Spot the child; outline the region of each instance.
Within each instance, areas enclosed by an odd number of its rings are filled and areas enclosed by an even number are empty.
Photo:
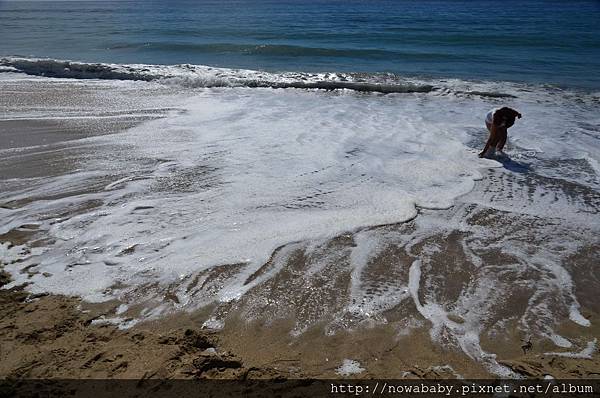
[[[511,127],[514,123],[516,118],[520,118],[523,116],[517,111],[508,107],[504,107],[490,111],[486,116],[486,125],[490,134],[486,144],[483,150],[479,155],[479,157],[492,157],[495,155],[495,151],[498,150],[501,154],[507,139],[507,129]]]

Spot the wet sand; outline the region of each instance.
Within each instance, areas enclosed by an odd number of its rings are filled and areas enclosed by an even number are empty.
[[[173,329],[166,323],[153,327],[122,330],[113,325],[94,323],[111,308],[110,304],[85,306],[78,298],[55,295],[33,295],[25,290],[25,285],[9,289],[0,289],[0,378],[92,378],[96,379],[115,378],[139,379],[150,378],[218,378],[269,377],[280,374],[269,369],[252,369],[246,366],[233,354],[221,348],[218,333],[202,330],[192,322]],[[157,107],[136,109],[139,104],[125,95],[111,99],[125,108],[122,112],[107,111],[98,119],[98,108],[103,106],[102,98],[95,96],[102,86],[92,89],[77,83],[51,83],[35,80],[26,83],[1,82],[4,95],[0,96],[0,108],[7,116],[17,113],[17,117],[0,120],[0,149],[11,150],[0,161],[0,184],[6,192],[28,181],[67,174],[76,168],[81,159],[93,154],[94,148],[85,143],[84,138],[107,134],[114,134],[156,117],[168,110]],[[33,247],[47,243],[35,225],[24,225],[0,236],[0,243]],[[104,178],[97,181],[89,181],[75,190],[63,189],[56,196],[27,197],[17,202],[2,202],[4,208],[17,208],[33,201],[64,198],[101,189],[105,184]],[[49,102],[57,107],[77,108],[72,118],[57,119],[43,116],[19,116],[19,113],[48,108]],[[102,203],[89,202],[80,208],[71,208],[63,216],[71,217],[79,212],[88,211]],[[0,259],[0,288],[11,280],[9,274],[3,271],[4,259]],[[86,109],[95,116],[86,116]],[[68,144],[72,141],[78,141],[76,145]]]
[[[336,325],[332,334],[331,315],[343,309],[343,300],[336,304],[336,296],[344,297],[342,290],[350,275],[338,274],[339,287],[332,290],[327,302],[311,304],[311,295],[322,301],[323,297],[306,288],[306,296],[298,295],[293,276],[282,272],[280,278],[251,292],[238,302],[188,313],[178,313],[153,321],[144,322],[126,330],[97,321],[114,314],[119,303],[85,304],[74,298],[55,296],[32,297],[20,289],[2,290],[3,310],[0,325],[2,345],[0,374],[8,377],[165,378],[221,377],[228,378],[249,377],[334,378],[340,376],[336,371],[345,358],[357,360],[366,371],[350,377],[369,378],[484,378],[493,376],[480,362],[473,360],[458,347],[449,333],[444,345],[430,337],[431,325],[408,300],[384,312],[385,322],[362,318],[357,320],[348,319],[346,325]],[[567,314],[556,321],[559,333],[578,345],[569,350],[560,350],[533,330],[533,336],[525,336],[516,319],[508,323],[497,323],[526,311],[530,287],[521,287],[522,293],[512,293],[494,319],[488,319],[481,335],[482,350],[497,355],[498,362],[524,377],[591,378],[600,376],[600,358],[596,352],[589,358],[572,358],[545,354],[554,351],[577,351],[585,349],[585,343],[600,336],[598,304],[590,290],[599,289],[598,281],[588,279],[594,272],[597,247],[588,247],[572,260],[579,270],[574,272],[578,295],[581,299],[582,313],[591,323],[592,327],[582,327],[569,320]],[[430,262],[433,278],[448,278],[444,289],[436,293],[444,296],[445,303],[455,300],[474,271],[466,260],[460,243],[463,233],[456,231],[449,235],[434,237],[415,250],[423,250],[429,242],[439,246],[439,256]],[[385,276],[403,251],[396,248],[379,256],[371,265],[383,280],[388,277],[407,278],[407,271]],[[213,313],[224,313],[224,328],[219,331],[201,327]],[[254,309],[262,294],[271,295],[276,306],[260,306],[261,316],[255,316]],[[302,272],[306,264],[300,256],[287,263],[288,270]],[[210,342],[190,348],[186,333]],[[20,244],[28,239],[27,233],[15,234],[3,238]],[[292,333],[303,321],[310,325],[299,336]],[[294,292],[297,301],[285,305],[288,289]],[[531,337],[532,347],[524,355],[522,348],[527,337]],[[337,238],[336,245],[352,244],[350,237]],[[410,223],[383,228],[412,229]],[[499,256],[495,260],[499,265],[510,260]],[[459,323],[463,321],[457,313],[452,319]],[[206,348],[216,348],[216,354]]]
[[[5,378],[61,378],[65,379],[82,378],[106,379],[111,378],[141,379],[152,378],[217,378],[270,377],[281,373],[264,369],[252,369],[242,362],[240,358],[221,347],[218,334],[200,330],[192,325],[187,328],[172,328],[162,331],[158,328],[154,330],[142,328],[123,330],[111,325],[94,325],[94,321],[102,312],[81,311],[78,299],[59,296],[31,296],[20,289],[0,290],[1,311],[0,332],[0,377]]]
[[[600,358],[596,348],[585,354],[587,344],[600,338],[600,304],[596,293],[600,287],[598,272],[598,227],[552,217],[552,203],[533,214],[511,203],[535,184],[557,184],[541,177],[490,170],[474,189],[449,210],[421,210],[417,218],[406,223],[369,228],[316,242],[296,242],[281,248],[249,281],[271,271],[276,275],[253,287],[237,301],[211,304],[191,311],[176,311],[177,297],[168,290],[161,292],[164,303],[173,304],[171,313],[123,330],[105,320],[118,316],[131,320],[139,316],[143,303],[120,314],[118,301],[92,305],[73,297],[29,294],[24,286],[0,290],[0,377],[33,378],[63,377],[74,378],[340,378],[339,366],[348,358],[358,362],[363,370],[347,378],[475,378],[498,377],[491,369],[497,365],[519,377],[600,378]],[[0,185],[6,192],[20,184],[35,183],[35,179],[69,173],[85,156],[93,156],[93,146],[65,144],[69,141],[100,134],[112,134],[160,114],[153,107],[130,118],[118,114],[95,120],[92,126],[82,118],[76,123],[26,119],[0,122],[2,134],[11,138],[3,144],[16,150],[14,157],[0,159]],[[363,234],[398,238],[385,241],[359,272],[360,294],[352,289],[358,278],[348,263]],[[218,288],[221,280],[236,273],[236,265],[212,268],[186,281],[189,291],[208,292]],[[47,242],[35,225],[22,225],[0,236],[0,243],[30,247]],[[600,206],[599,192],[565,184],[555,187],[555,193],[587,205],[584,210],[595,217]],[[116,174],[43,198],[26,196],[15,202],[0,201],[4,208],[18,208],[31,201],[72,196],[101,189]],[[43,104],[60,99],[60,90],[32,88],[46,94],[24,94],[12,103],[0,103],[6,113],[23,108],[26,101]],[[557,261],[561,268],[546,268],[537,261],[528,262],[527,256],[559,255],[561,242],[583,242],[575,254]],[[570,313],[571,298],[558,279],[562,268],[568,271],[583,321],[574,322]],[[497,290],[487,293],[486,308],[472,308],[467,301],[469,294],[484,294],[487,280],[493,280]],[[69,217],[102,204],[91,202],[52,216]],[[552,331],[571,342],[573,347],[557,347],[552,340]],[[68,98],[89,95],[88,88],[71,86]],[[439,305],[445,316],[430,315],[428,303]],[[378,298],[385,300],[375,309],[361,304]],[[477,330],[479,341],[477,345],[467,338],[470,330]],[[6,285],[10,278],[2,272],[1,283]],[[555,277],[557,288],[547,284]],[[284,261],[274,261],[284,251]],[[528,340],[532,347],[522,350]]]
[[[444,346],[430,337],[431,324],[409,302],[385,312],[386,323],[362,319],[355,324],[350,323],[331,332],[330,319],[325,315],[299,335],[291,333],[305,316],[297,312],[310,307],[310,294],[297,298],[303,302],[280,310],[285,315],[272,313],[273,308],[263,308],[263,317],[248,317],[248,307],[259,292],[252,292],[244,299],[219,311],[226,314],[223,330],[212,330],[201,326],[216,308],[212,307],[190,313],[177,313],[152,321],[143,322],[129,329],[119,330],[116,326],[100,321],[115,311],[120,303],[88,304],[74,298],[52,295],[31,295],[20,288],[0,291],[2,313],[0,317],[0,376],[5,377],[45,378],[52,377],[81,378],[264,378],[278,377],[293,378],[340,378],[336,370],[345,359],[350,358],[359,362],[364,372],[349,376],[355,378],[481,378],[494,377],[482,364],[471,359],[454,344],[450,334]],[[506,333],[498,334],[494,320],[490,318],[488,328],[482,335],[482,349],[497,355],[497,361],[521,376],[539,378],[550,375],[556,378],[594,378],[600,376],[600,359],[596,352],[591,358],[572,358],[545,354],[550,351],[558,351],[552,343],[538,336],[531,337],[532,348],[523,355],[522,346],[526,338],[515,322],[505,325]],[[557,321],[560,333],[583,348],[586,342],[598,337],[598,302],[583,303],[582,314],[591,321],[592,327],[584,328],[573,323],[567,318]],[[464,275],[450,281],[442,294],[455,297],[468,276],[465,270]],[[582,265],[582,275],[587,275],[585,267],[591,267],[597,248],[591,248],[574,261]],[[440,253],[450,256],[461,256],[456,236],[448,239]],[[517,313],[527,307],[516,294],[505,306],[505,312]],[[292,283],[288,278],[260,288],[273,294]],[[373,265],[388,268],[395,253],[386,253]],[[27,237],[16,235],[1,237],[16,243],[25,241]],[[434,268],[447,267],[449,263],[444,260],[431,263]],[[575,283],[592,289],[587,279]],[[301,259],[288,266],[302,268]],[[5,284],[10,278],[4,273],[2,279]],[[461,323],[460,315],[452,318]]]

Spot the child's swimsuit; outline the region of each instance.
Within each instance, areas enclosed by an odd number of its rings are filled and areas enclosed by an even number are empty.
[[[499,110],[501,108],[495,108],[497,109],[490,110],[486,115],[485,121],[488,126],[488,129],[493,123],[493,119],[495,112]],[[485,158],[495,158],[496,152],[496,147],[494,146],[490,146],[484,155]]]
[[[495,112],[499,110],[499,107],[488,112],[486,116],[485,122],[490,125],[493,124],[493,119]]]

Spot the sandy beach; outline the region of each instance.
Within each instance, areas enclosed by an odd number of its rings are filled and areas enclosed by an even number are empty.
[[[131,156],[119,138],[172,114],[186,114],[176,87],[142,82],[116,89],[100,81],[72,82],[62,79],[24,78],[1,81],[0,104],[3,116],[0,170],[3,215],[31,221],[12,225],[0,235],[2,278],[0,325],[0,378],[233,378],[519,378],[599,378],[600,360],[597,350],[600,320],[598,261],[600,192],[585,185],[528,170],[531,165],[553,167],[515,145],[511,149],[522,156],[504,164],[490,162],[467,194],[460,195],[448,209],[417,208],[416,215],[405,222],[363,227],[342,233],[291,242],[278,247],[266,262],[247,274],[247,263],[222,264],[182,276],[171,285],[151,281],[125,288],[116,280],[102,294],[124,293],[109,300],[83,300],[77,295],[64,295],[38,290],[38,278],[52,279],[54,270],[84,267],[85,263],[60,264],[59,268],[42,268],[36,258],[45,258],[40,249],[49,250],[72,239],[56,233],[56,227],[76,220],[80,232],[87,229],[85,217],[125,205],[107,194],[131,181],[152,179],[152,190],[181,195],[219,185],[213,174],[218,165],[210,162],[168,178],[123,170],[118,156]],[[243,289],[232,299],[223,299],[222,290],[237,277]],[[562,165],[594,175],[584,160],[567,160]],[[115,259],[137,256],[143,244],[121,248]],[[135,203],[135,212],[141,220],[153,207]],[[106,157],[105,169],[91,169],[91,160]],[[153,166],[160,163],[147,154],[138,163]],[[480,147],[483,137],[470,142],[473,149]],[[184,91],[184,99],[194,97],[194,91]],[[104,267],[116,266],[107,256]],[[122,196],[129,201],[133,191]]]
[[[446,335],[447,347],[431,339],[432,325],[413,305],[393,308],[381,315],[387,318],[383,325],[363,320],[355,322],[350,318],[332,334],[325,314],[311,314],[310,293],[296,298],[302,305],[289,304],[290,308],[262,308],[263,316],[246,319],[257,297],[266,292],[258,291],[228,311],[224,329],[216,331],[200,327],[207,318],[208,311],[174,314],[156,321],[144,322],[124,330],[109,324],[97,324],[96,321],[115,312],[119,303],[89,305],[75,298],[52,295],[32,295],[20,288],[0,291],[2,303],[0,375],[11,378],[266,378],[338,378],[336,371],[347,357],[355,358],[365,371],[349,376],[353,378],[485,378],[494,376],[483,366],[470,358],[456,346],[451,334]],[[575,292],[582,302],[582,314],[595,326],[586,328],[573,324],[565,313],[554,325],[561,335],[577,343],[573,351],[582,355],[547,354],[556,349],[552,343],[538,334],[531,337],[533,347],[524,355],[521,347],[527,337],[517,331],[516,320],[504,330],[497,330],[497,319],[485,319],[481,349],[497,356],[497,361],[519,376],[539,378],[549,375],[558,378],[596,378],[600,364],[597,352],[586,350],[587,343],[596,339],[599,333],[597,326],[598,307],[593,290],[598,287],[588,281],[597,247],[590,246],[570,260],[576,268],[574,284],[583,286]],[[449,300],[456,299],[462,284],[468,282],[469,273],[462,245],[466,233],[456,230],[432,236],[426,244],[434,244],[440,248],[437,259],[432,258],[427,266],[437,271],[431,277],[444,279],[443,274],[461,272],[463,276],[450,278],[443,292]],[[374,282],[393,277],[408,277],[407,269],[390,275],[389,267],[398,256],[407,255],[397,248],[383,254],[370,265]],[[287,265],[288,269],[273,285],[262,287],[271,295],[284,294],[283,290],[293,288],[293,282],[286,273],[300,272],[307,265],[300,256]],[[499,319],[507,314],[520,316],[527,296],[527,287],[522,287],[497,311]],[[322,320],[296,338],[290,333],[298,323],[317,316]],[[474,217],[473,223],[488,225],[508,215],[483,210],[484,216]],[[20,244],[26,241],[26,234],[15,233],[2,236],[2,240]],[[332,290],[330,301],[321,307],[329,307],[330,315],[341,308]],[[335,244],[352,245],[351,236],[337,238]],[[405,231],[412,228],[410,224],[384,227]],[[466,321],[455,314],[449,321],[460,324]],[[509,263],[509,259],[499,257],[497,267]],[[3,284],[10,279],[3,273]]]
[[[388,395],[429,396],[597,396],[600,389],[600,79],[600,1],[364,0],[106,1],[0,0],[0,398],[61,397],[312,397]]]

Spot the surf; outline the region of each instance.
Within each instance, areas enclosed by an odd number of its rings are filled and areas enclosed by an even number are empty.
[[[351,73],[329,72],[316,73],[302,72],[282,72],[278,73],[255,70],[220,68],[203,65],[182,64],[176,65],[117,64],[103,63],[89,63],[64,60],[11,57],[0,58],[0,73],[23,73],[28,75],[45,77],[79,79],[126,80],[137,81],[155,81],[190,88],[240,87],[257,88],[276,88],[281,89],[292,88],[312,90],[348,90],[357,92],[390,94],[397,93],[431,93],[437,95],[446,95],[450,93],[496,98],[515,98],[515,94],[477,87],[476,82],[471,90],[453,86],[446,81],[427,80],[407,77],[390,73]]]

